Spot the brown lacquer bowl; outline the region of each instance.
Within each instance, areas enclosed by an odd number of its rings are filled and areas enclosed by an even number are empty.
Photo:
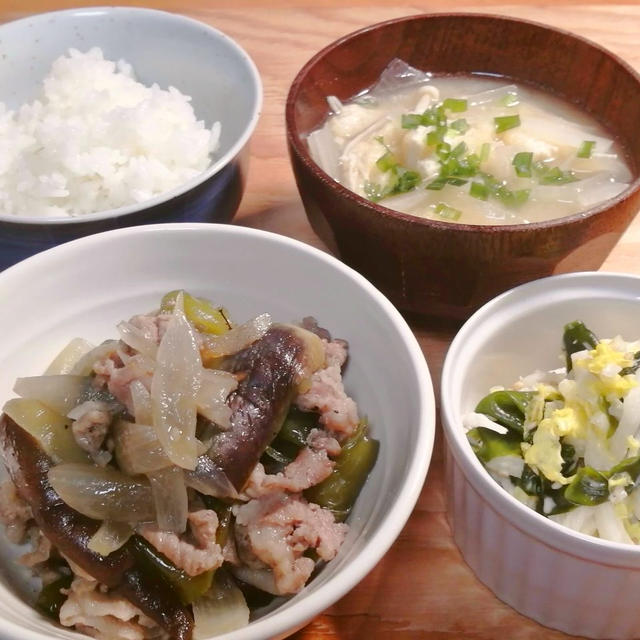
[[[350,34],[323,49],[302,68],[290,88],[285,112],[289,151],[299,191],[313,229],[341,259],[370,279],[402,310],[462,319],[500,291],[530,280],[557,273],[597,269],[636,214],[640,204],[640,137],[637,133],[640,116],[640,77],[631,67],[610,52],[578,36],[543,25],[504,17],[475,14],[439,14],[408,17],[381,23]],[[326,97],[332,94],[345,101],[374,84],[389,62],[397,57],[420,69],[442,75],[478,72],[497,74],[526,85],[535,86],[577,105],[600,121],[625,149],[634,178],[628,188],[616,197],[579,214],[532,224],[484,226],[431,221],[396,212],[371,202],[346,189],[324,172],[310,157],[305,136],[323,123],[329,112]]]

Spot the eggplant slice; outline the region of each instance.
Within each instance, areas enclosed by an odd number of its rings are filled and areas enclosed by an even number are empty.
[[[172,640],[191,640],[193,629],[193,618],[189,609],[182,605],[172,590],[155,576],[143,573],[137,566],[131,540],[122,548],[104,557],[88,548],[88,542],[99,527],[100,523],[81,514],[64,503],[48,482],[48,473],[53,463],[33,437],[3,413],[0,417],[0,450],[6,466],[20,496],[30,505],[36,522],[46,537],[68,558],[97,580],[120,593],[165,630]]]
[[[324,364],[324,348],[318,336],[298,327],[287,325],[274,325],[260,339],[227,360],[225,368],[241,377],[238,387],[230,396],[229,403],[232,410],[230,429],[216,434],[206,456],[213,460],[214,466],[225,474],[237,491],[241,491],[252,471],[267,447],[280,430],[292,400],[296,395],[299,383]],[[195,473],[211,467],[210,461],[201,459]]]

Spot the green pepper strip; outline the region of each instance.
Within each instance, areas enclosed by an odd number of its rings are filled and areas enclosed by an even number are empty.
[[[595,335],[580,321],[575,321],[564,325],[563,342],[566,358],[566,364],[567,374],[572,368],[571,354],[587,349],[591,350],[595,348],[598,341]]]
[[[172,589],[183,604],[189,604],[210,589],[214,572],[210,570],[194,576],[190,576],[185,572],[178,568],[163,555],[157,551],[142,538],[135,534],[131,539],[131,549],[142,571],[164,582]]]
[[[505,434],[501,434],[491,429],[483,427],[478,427],[468,431],[466,435],[476,456],[485,464],[494,458],[504,456],[515,456],[522,457],[520,436],[516,433],[511,431]]]
[[[65,575],[43,587],[39,594],[35,604],[36,609],[45,615],[57,621],[59,620],[59,612],[62,605],[67,600],[67,595],[61,593],[61,589],[68,589],[73,579],[73,575]]]
[[[346,518],[377,459],[380,442],[368,436],[368,426],[366,420],[362,420],[356,431],[343,445],[331,475],[319,484],[306,490],[304,494],[307,500],[333,512],[336,521],[344,521]]]
[[[481,400],[476,407],[475,411],[486,415],[501,425],[513,431],[522,436],[524,428],[524,418],[527,406],[536,393],[532,392],[522,392],[510,390],[501,390],[490,393]]]
[[[216,307],[209,301],[203,298],[197,298],[182,290],[185,316],[197,329],[203,332],[218,335],[225,333],[232,327],[227,317],[227,312],[221,307]],[[168,293],[162,298],[161,305],[162,312],[171,312],[174,308],[177,297],[180,292],[179,289]]]
[[[605,502],[609,496],[608,480],[617,473],[628,473],[632,482],[636,482],[640,474],[640,456],[635,456],[622,461],[607,471],[599,471],[591,467],[583,467],[578,470],[572,481],[565,489],[564,495],[566,499],[575,504],[580,505],[593,506]]]
[[[576,473],[572,481],[565,489],[564,494],[565,498],[574,504],[588,506],[594,506],[607,501],[609,495],[608,480],[604,474],[590,467],[582,467]]]

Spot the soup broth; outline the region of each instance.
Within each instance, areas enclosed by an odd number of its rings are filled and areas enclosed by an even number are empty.
[[[621,149],[599,123],[575,107],[541,91],[484,76],[434,77],[394,60],[376,86],[344,104],[334,97],[328,98],[332,113],[321,128],[309,134],[308,143],[313,159],[337,181],[362,196],[394,210],[436,220],[480,225],[529,223],[561,217],[584,211],[623,192],[633,178]]]

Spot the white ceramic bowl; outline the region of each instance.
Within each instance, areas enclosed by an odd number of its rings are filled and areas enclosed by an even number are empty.
[[[119,227],[162,222],[228,222],[235,214],[243,193],[249,157],[249,141],[257,123],[262,103],[262,84],[258,71],[246,52],[230,37],[207,24],[176,14],[156,10],[130,7],[99,7],[66,10],[34,15],[0,25],[0,100],[12,110],[36,98],[53,61],[73,47],[83,52],[99,46],[108,60],[125,60],[131,64],[139,81],[149,86],[156,82],[163,89],[173,86],[191,97],[195,115],[209,127],[218,120],[221,124],[220,146],[207,170],[182,185],[144,202],[75,217],[44,218],[31,216],[26,210],[21,216],[0,216],[0,269],[36,252],[78,237]]]
[[[629,340],[640,337],[640,278],[627,275],[584,272],[541,279],[516,288],[487,303],[466,322],[452,342],[443,368],[441,406],[447,446],[446,477],[449,515],[456,542],[473,571],[501,600],[542,624],[576,635],[606,639],[636,639],[640,632],[640,607],[636,604],[640,586],[640,548],[601,540],[564,528],[521,504],[494,482],[473,453],[462,428],[462,419],[494,385],[509,386],[520,377],[538,369],[553,369],[562,365],[561,354],[563,324],[580,319],[599,337],[612,337],[619,334]]]
[[[222,636],[227,640],[251,640],[286,637],[341,597],[377,564],[402,529],[418,498],[430,462],[435,426],[433,390],[425,359],[410,329],[395,308],[364,278],[324,252],[282,236],[229,225],[176,224],[147,226],[117,230],[77,240],[32,257],[0,274],[0,297],[6,304],[0,323],[0,399],[11,397],[15,377],[39,373],[68,340],[78,335],[95,342],[114,336],[117,321],[157,307],[163,293],[180,287],[223,303],[238,322],[268,310],[277,321],[295,321],[311,314],[335,336],[349,340],[351,354],[345,378],[346,387],[369,418],[373,436],[381,441],[379,459],[349,518],[351,531],[339,554],[302,592],[242,630]],[[19,572],[8,556],[16,551],[1,543],[3,580],[0,584],[0,637],[22,640],[78,637],[40,617],[21,596]]]

